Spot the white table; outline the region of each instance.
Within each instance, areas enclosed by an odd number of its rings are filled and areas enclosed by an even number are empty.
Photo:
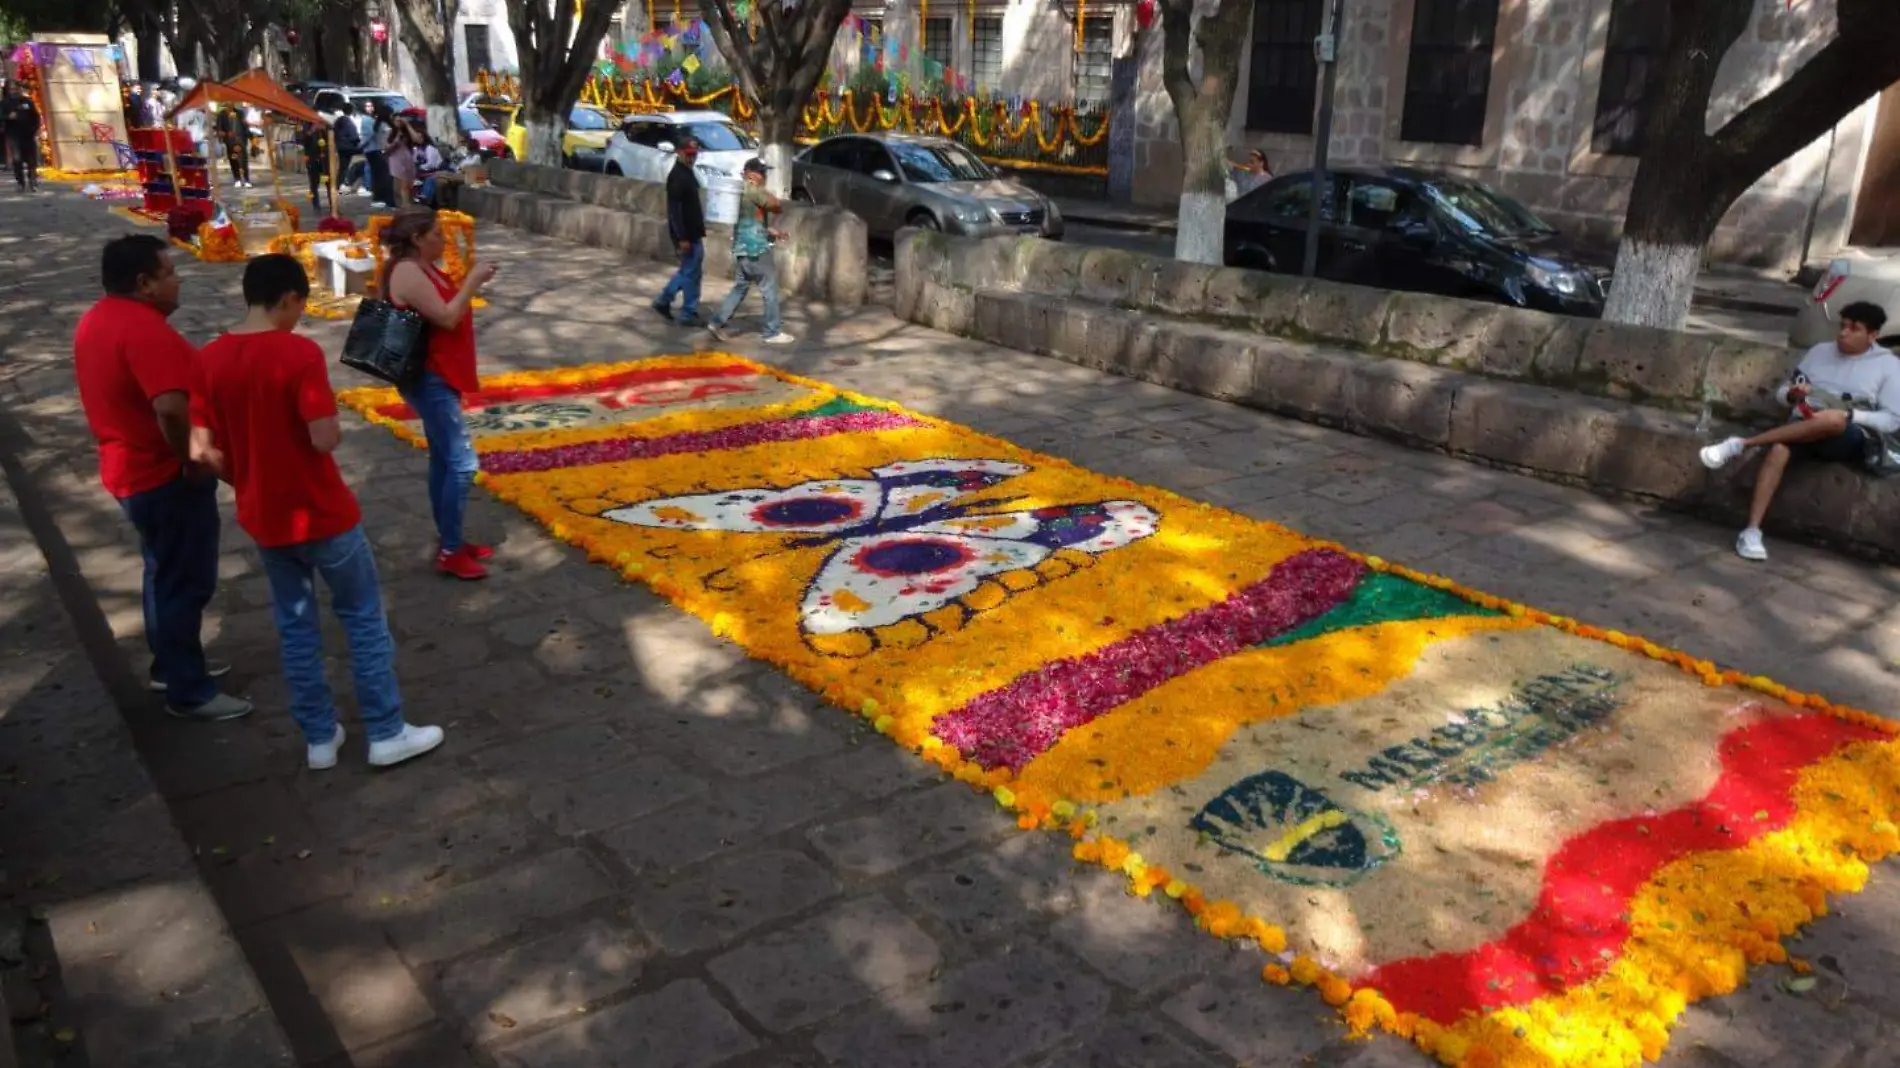
[[[334,241],[315,243],[310,247],[318,260],[328,264],[329,272],[329,287],[334,295],[361,294],[367,292],[369,280],[366,276],[374,269],[375,259],[370,256],[354,259],[348,258],[344,251],[352,242],[348,238]]]

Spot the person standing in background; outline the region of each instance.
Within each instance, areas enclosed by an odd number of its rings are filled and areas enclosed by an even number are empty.
[[[679,254],[679,267],[650,307],[660,316],[687,326],[696,325],[703,273],[705,222],[701,188],[694,172],[699,146],[695,138],[683,137],[676,150],[675,163],[666,180],[666,197],[669,232]],[[675,296],[681,297],[681,306],[676,320],[672,305]]]
[[[755,157],[743,165],[745,186],[741,196],[740,212],[734,230],[735,281],[732,288],[708,324],[709,333],[721,341],[729,340],[727,326],[752,287],[757,285],[765,306],[761,342],[772,345],[791,345],[796,339],[783,331],[780,313],[779,291],[772,245],[784,235],[769,225],[771,217],[783,211],[782,202],[766,189],[767,165]]]
[[[0,136],[5,140],[5,150],[10,158],[16,183],[22,192],[38,193],[38,138],[43,121],[30,96],[24,92],[18,82],[10,82],[0,97]]]
[[[383,210],[393,207],[396,203],[392,187],[387,151],[392,115],[387,105],[378,99],[365,102],[365,110],[370,120],[364,143],[364,156],[370,176],[372,200],[372,210]]]
[[[416,181],[415,142],[412,128],[407,118],[396,116],[385,142],[386,164],[388,168],[393,199],[389,203],[392,208],[400,209],[412,203]]]
[[[201,636],[204,610],[215,593],[218,577],[220,522],[215,474],[190,460],[189,392],[195,351],[166,321],[179,304],[180,284],[165,240],[142,233],[112,240],[104,246],[100,271],[105,295],[79,320],[72,346],[79,397],[97,446],[101,481],[137,531],[144,565],[142,597],[146,640],[153,656],[149,688],[164,695],[168,711],[181,718],[213,722],[244,716],[253,709],[249,702],[219,692],[215,679],[228,672],[230,666],[206,661]]]
[[[250,135],[249,125],[239,110],[235,106],[226,105],[218,110],[215,123],[215,127],[226,154],[235,186],[239,188],[248,188],[252,186],[249,163],[250,157],[249,147]]]

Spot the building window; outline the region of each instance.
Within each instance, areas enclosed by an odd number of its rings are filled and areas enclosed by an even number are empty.
[[[1325,0],[1254,0],[1246,122],[1247,129],[1269,132],[1310,135],[1313,127],[1318,70],[1313,44],[1321,31]]]
[[[1499,0],[1417,0],[1413,23],[1401,133],[1404,141],[1464,145],[1482,144]]]
[[[973,26],[973,45],[972,72],[977,90],[981,92],[998,92],[1001,88],[1003,65],[1003,20],[1002,16],[976,16]]]
[[[1667,35],[1667,5],[1641,0],[1613,0],[1593,130],[1592,149],[1600,154],[1640,156],[1642,148],[1642,130],[1648,86],[1662,59],[1660,44]]]
[[[1084,19],[1082,38],[1082,48],[1077,67],[1077,98],[1082,101],[1105,102],[1110,97],[1113,65],[1113,16],[1089,16]]]
[[[952,29],[952,19],[948,17],[939,17],[933,16],[924,20],[923,50],[925,57],[945,67],[952,66],[954,59]]]
[[[467,63],[471,80],[479,71],[493,71],[490,47],[489,26],[484,23],[466,23],[464,27]]]

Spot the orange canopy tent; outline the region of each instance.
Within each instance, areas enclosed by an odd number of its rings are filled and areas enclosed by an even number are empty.
[[[277,83],[261,69],[253,69],[226,82],[204,81],[193,87],[172,109],[172,114],[194,109],[202,109],[212,104],[226,103],[259,108],[296,121],[322,124],[323,120],[319,114]]]

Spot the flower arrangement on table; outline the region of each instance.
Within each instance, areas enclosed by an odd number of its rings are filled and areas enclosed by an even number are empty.
[[[1459,1068],[1626,1068],[1658,1055],[1687,1003],[1735,989],[1752,963],[1792,962],[1780,941],[1866,882],[1870,863],[1900,850],[1900,746],[1893,723],[1618,632],[1602,631],[1158,489],[1100,475],[949,423],[719,353],[495,378],[464,398],[490,490],[631,581],[640,581],[1014,815],[1020,828],[1067,832],[1075,859],[1125,875],[1133,894],[1178,902],[1208,934],[1252,943],[1268,954],[1263,980],[1314,987],[1355,1032],[1389,1029]],[[414,417],[388,389],[360,389],[340,399],[415,442]]]

